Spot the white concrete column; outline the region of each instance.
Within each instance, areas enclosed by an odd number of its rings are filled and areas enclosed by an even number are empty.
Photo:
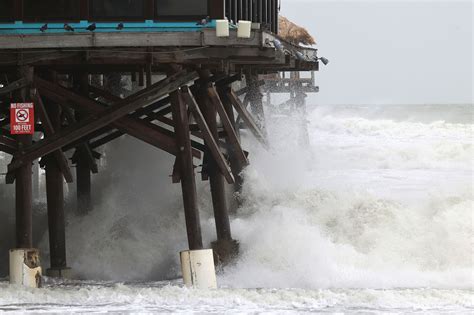
[[[200,250],[184,251],[180,253],[182,271],[184,283],[186,286],[200,289],[217,289],[217,284],[213,253],[212,249]]]
[[[37,249],[12,249],[9,254],[10,280],[10,284],[21,285],[28,287],[37,288],[41,286],[42,269],[40,265],[39,252]]]

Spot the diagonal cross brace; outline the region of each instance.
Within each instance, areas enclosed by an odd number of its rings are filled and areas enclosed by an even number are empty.
[[[28,162],[50,153],[66,145],[115,121],[140,108],[154,103],[158,99],[174,91],[183,85],[198,78],[197,72],[187,73],[181,72],[175,76],[169,77],[162,81],[143,91],[134,99],[129,102],[122,102],[106,109],[95,116],[88,118],[74,126],[72,126],[27,148],[24,152],[15,156],[16,160],[7,167],[10,173]],[[176,150],[175,144],[173,149]]]
[[[136,138],[176,156],[176,145],[173,137],[160,131],[158,127],[150,122],[134,119],[129,115],[119,119],[111,124],[113,128],[116,128]],[[90,112],[96,115],[106,110],[102,104],[83,96],[78,95],[67,89],[44,80],[40,78],[35,78],[35,84],[42,90],[42,95],[54,101],[58,104],[72,106],[76,108]],[[201,158],[201,153],[197,150],[193,150],[193,156],[197,158]],[[153,89],[156,85],[146,89],[147,90]],[[105,131],[110,129],[108,127],[104,127]],[[129,100],[130,98],[125,99]]]
[[[43,125],[43,131],[46,137],[50,137],[56,133],[50,120],[41,97],[36,89],[31,92],[33,100],[36,102],[36,109],[39,115],[39,117]],[[61,171],[67,183],[73,183],[73,176],[69,166],[68,161],[66,157],[62,151],[59,149],[55,151],[54,150],[53,155],[56,160]]]
[[[194,97],[186,85],[181,88],[183,98],[190,108],[202,132],[204,140],[217,164],[221,172],[226,179],[229,184],[233,184],[235,182],[234,178],[226,161],[216,141],[213,136],[197,103]]]
[[[225,131],[226,131],[229,142],[232,147],[232,150],[236,156],[236,158],[239,162],[241,164],[242,168],[249,165],[249,162],[246,155],[243,150],[237,135],[234,129],[233,124],[230,119],[226,112],[221,100],[214,86],[208,88],[208,94],[210,99],[217,111],[220,117]]]
[[[234,106],[241,119],[245,122],[252,133],[258,141],[262,143],[263,146],[267,148],[268,146],[266,139],[259,127],[257,125],[252,117],[240,100],[231,89],[227,94],[228,97]]]
[[[25,87],[29,85],[28,81],[26,78],[22,78],[18,80],[13,82],[7,86],[0,89],[0,96],[6,94],[10,93],[14,91]]]
[[[78,144],[76,148],[76,151],[73,156],[73,163],[78,163],[76,162],[75,162],[76,154],[80,154],[87,162],[89,168],[93,174],[97,174],[98,172],[98,165],[97,165],[95,157],[94,157],[91,149],[89,143],[86,141]],[[73,112],[70,108],[65,108],[64,111],[66,118],[71,125],[77,123],[76,119]]]
[[[13,155],[18,149],[18,145],[16,141],[4,135],[0,135],[0,151],[2,151],[2,150],[7,153]]]
[[[10,147],[5,145],[0,142],[0,152],[4,152],[8,154],[12,155],[17,151],[15,150]]]

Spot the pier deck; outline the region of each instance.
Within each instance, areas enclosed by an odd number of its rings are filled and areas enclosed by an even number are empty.
[[[249,39],[237,38],[237,30],[231,30],[229,38],[217,38],[214,29],[203,29],[198,31],[135,32],[117,33],[76,33],[64,34],[60,33],[44,34],[3,34],[0,29],[0,68],[25,64],[37,66],[51,66],[60,69],[77,66],[118,66],[124,70],[128,67],[140,64],[150,64],[156,67],[163,64],[175,63],[184,64],[207,64],[215,69],[219,68],[231,71],[239,71],[245,68],[256,67],[263,71],[317,70],[317,50],[295,46],[278,39],[284,46],[284,51],[276,49],[273,43],[277,36],[265,31],[254,31]]]

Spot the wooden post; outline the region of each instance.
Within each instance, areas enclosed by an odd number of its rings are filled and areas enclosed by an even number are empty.
[[[186,107],[178,91],[171,93],[172,114],[175,125],[176,144],[178,148],[177,159],[178,159],[182,190],[188,240],[189,250],[198,250],[203,248],[201,229],[197,197],[193,159],[188,118]]]
[[[64,205],[63,175],[56,159],[52,153],[46,157],[46,184],[47,200],[48,220],[50,259],[50,270],[53,271],[47,275],[53,276],[61,276],[61,271],[67,269],[66,256],[65,224]],[[59,105],[50,102],[46,104],[48,116],[56,133],[61,127],[61,111]]]
[[[16,248],[33,248],[32,231],[32,162],[27,162],[15,172],[16,213]],[[18,135],[17,138],[19,150],[24,149],[32,144],[32,135]],[[28,82],[32,82],[33,76],[33,67],[22,67],[20,71],[21,72],[21,76],[26,78]],[[23,101],[29,100],[29,88],[23,88],[18,96]]]
[[[146,87],[150,87],[153,83],[152,82],[152,68],[151,63],[148,63],[146,66]]]
[[[210,185],[216,225],[217,235],[218,240],[232,240],[225,190],[225,184],[223,175],[220,172],[217,166],[215,159],[208,153],[210,157],[208,164],[208,172],[210,180]],[[207,88],[209,87],[205,84],[201,89],[200,94],[198,98],[208,126],[214,139],[219,140],[217,122],[217,112],[215,107],[212,103],[208,96]]]
[[[55,160],[52,156],[49,156],[46,166],[46,183],[47,197],[48,217],[49,239],[51,269],[63,269],[67,267],[66,260],[65,225],[64,206],[63,176]]]
[[[247,76],[247,83],[249,87],[249,94],[251,109],[255,117],[256,122],[259,128],[265,133],[265,119],[263,103],[263,94],[260,87],[258,83],[258,74],[249,73]]]
[[[216,228],[217,240],[212,245],[217,258],[216,263],[228,263],[238,252],[238,244],[232,239],[230,222],[227,203],[224,178],[218,167],[215,159],[207,152],[209,157],[208,166],[208,170]],[[200,106],[203,112],[208,126],[214,139],[217,141],[219,140],[219,135],[217,123],[217,110],[213,103],[209,97],[208,92],[209,83],[203,83],[200,87],[199,97],[198,97]],[[209,72],[205,71],[201,75],[204,82],[209,78]]]
[[[230,162],[231,168],[235,178],[234,191],[234,197],[238,207],[241,205],[241,200],[240,195],[243,185],[243,181],[242,172],[244,166],[239,162],[234,153],[231,150],[230,155]],[[231,89],[230,87],[225,87],[220,89],[219,93],[226,112],[229,118],[233,124],[235,131],[240,141],[240,129],[236,121],[232,104],[227,95]],[[229,145],[229,138],[226,138],[226,141]]]
[[[309,144],[309,138],[307,118],[306,98],[306,94],[304,93],[302,84],[300,80],[300,73],[294,71],[293,76],[295,79],[294,89],[295,93],[295,108],[297,113],[300,120],[300,127],[301,125],[300,134],[300,140],[301,145],[307,147]]]
[[[16,248],[33,248],[32,233],[32,163],[27,163],[16,171],[15,191],[16,193]],[[32,144],[32,135],[19,135],[17,138],[20,150]]]
[[[86,156],[84,155],[86,154],[81,147],[78,147],[77,150],[76,176],[77,196],[77,214],[85,215],[92,210],[91,173],[91,169]],[[74,79],[81,94],[88,97],[88,93],[89,83],[88,74],[84,72],[77,75]],[[79,122],[84,118],[80,113],[78,113],[76,118]]]

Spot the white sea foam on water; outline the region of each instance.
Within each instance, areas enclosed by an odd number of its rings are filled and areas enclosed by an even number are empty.
[[[473,124],[455,124],[438,121],[427,123],[368,119],[359,117],[335,117],[318,110],[311,115],[309,130],[311,147],[294,147],[299,135],[282,121],[271,130],[274,146],[271,152],[259,151],[247,173],[247,184],[245,188],[246,203],[240,211],[241,217],[233,222],[234,231],[242,246],[242,257],[223,277],[224,282],[232,286],[328,288],[339,287],[366,288],[427,287],[468,289],[473,287],[473,187],[472,158]]]
[[[279,115],[269,116],[270,151],[266,151],[249,137],[244,137],[251,152],[251,165],[245,172],[244,203],[232,220],[233,237],[240,241],[241,255],[237,261],[219,274],[218,281],[223,289],[215,291],[198,291],[183,289],[174,281],[171,286],[162,283],[122,284],[103,282],[92,284],[87,282],[71,283],[19,294],[20,289],[0,284],[0,309],[20,311],[24,308],[40,311],[63,310],[132,312],[136,311],[213,312],[360,312],[366,314],[383,312],[467,314],[474,311],[473,278],[474,241],[473,214],[473,137],[472,106],[457,106],[456,110],[441,106],[408,107],[358,106],[337,107],[323,106],[314,109],[308,117],[309,144],[304,144],[300,120]],[[70,217],[68,228],[68,260],[81,278],[121,281],[134,280],[154,280],[179,277],[178,252],[187,246],[179,186],[162,182],[169,174],[173,161],[152,149],[127,139],[105,152],[110,156],[119,156],[120,160],[106,159],[114,172],[103,172],[103,178],[113,178],[112,183],[97,178],[95,184],[103,188],[100,205],[91,215],[83,218]],[[204,240],[207,245],[216,238],[207,182],[198,184]],[[47,255],[47,236],[42,241],[43,253]]]
[[[33,313],[62,313],[66,312],[95,313],[211,313],[215,314],[230,313],[246,314],[250,313],[267,314],[313,313],[318,312],[335,314],[339,312],[365,314],[395,313],[402,314],[440,313],[447,314],[469,314],[473,311],[472,292],[464,290],[416,289],[381,290],[365,289],[325,289],[314,290],[292,289],[240,289],[194,290],[164,283],[131,284],[113,283],[87,283],[83,282],[49,286],[40,290],[20,288],[0,283],[1,301],[0,312]]]

